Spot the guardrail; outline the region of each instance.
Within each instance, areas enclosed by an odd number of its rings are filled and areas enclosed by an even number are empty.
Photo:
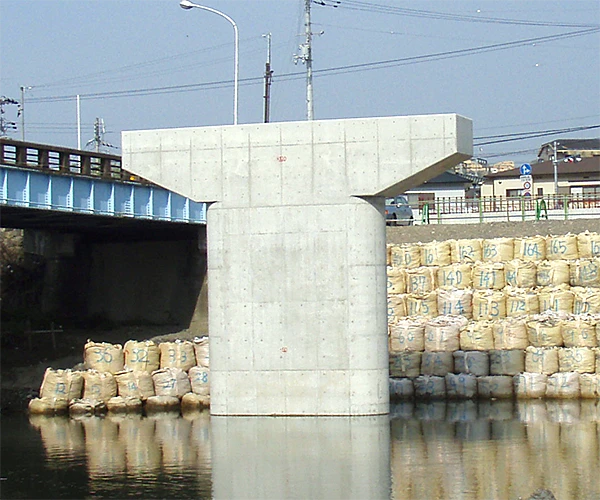
[[[122,169],[121,156],[98,152],[86,151],[61,147],[24,142],[5,138],[0,138],[0,164],[4,165],[37,170],[51,174],[60,174],[72,176],[81,176],[114,181],[131,182],[143,184],[152,184],[137,176]]]
[[[543,220],[549,219],[558,220],[567,220],[600,216],[600,195],[569,194],[571,195],[547,195],[540,197],[485,197],[469,199],[465,198],[438,198],[432,201],[424,202],[419,202],[418,206],[412,205],[416,224],[471,223],[510,221]]]

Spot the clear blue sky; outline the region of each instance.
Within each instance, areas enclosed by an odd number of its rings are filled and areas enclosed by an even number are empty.
[[[351,0],[324,0],[327,6],[312,4],[313,33],[325,32],[313,38],[314,119],[425,114],[455,112],[473,119],[475,138],[600,125],[600,3],[596,0],[443,1]],[[105,140],[120,154],[120,131],[129,130],[231,124],[233,116],[233,29],[227,21],[214,14],[196,9],[185,11],[173,0],[0,0],[0,94],[20,101],[20,86],[33,87],[25,92],[25,140],[71,147],[77,147],[76,95],[81,95],[82,144],[93,138],[94,119],[103,118],[106,128]],[[263,121],[263,81],[267,44],[263,34],[272,32],[272,54],[271,121],[290,121],[306,119],[304,65],[292,62],[304,35],[304,0],[197,0],[200,4],[223,11],[239,25],[240,49],[239,124]],[[600,138],[600,128],[567,133],[563,132],[519,141],[479,144],[504,138],[476,139],[475,155],[494,162],[512,158],[516,163],[533,160],[541,144],[556,138]],[[21,124],[14,106],[5,106],[5,118]],[[10,134],[20,140],[21,129]]]

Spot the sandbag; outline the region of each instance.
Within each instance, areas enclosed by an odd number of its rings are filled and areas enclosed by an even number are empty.
[[[470,288],[472,284],[472,265],[465,263],[456,263],[446,266],[439,267],[437,271],[437,284],[439,288],[454,289],[461,289]]]
[[[489,321],[474,321],[469,323],[460,330],[459,341],[460,339],[460,349],[464,351],[487,351],[494,348],[493,323]]]
[[[425,318],[405,318],[389,325],[389,353],[395,353],[405,351],[424,351],[424,344]]]
[[[527,348],[529,344],[526,324],[526,320],[521,317],[515,318],[512,317],[501,319],[493,323],[494,348],[498,350],[523,349]]]
[[[446,397],[445,378],[440,376],[424,376],[417,377],[413,382],[415,393],[415,397],[418,399],[443,399]]]
[[[450,243],[447,241],[431,241],[433,242],[422,243],[420,248],[421,254],[421,266],[445,266],[452,263],[450,247]]]
[[[412,317],[417,316],[423,316],[429,318],[433,318],[438,316],[437,305],[437,292],[434,291],[424,296],[409,294],[406,297],[406,301],[407,315]]]
[[[516,397],[521,399],[526,399],[543,398],[546,393],[548,374],[526,372],[514,376],[514,389]]]
[[[565,235],[551,235],[546,238],[546,258],[549,260],[573,260],[579,258],[577,235],[569,233]]]
[[[389,382],[390,398],[392,400],[412,399],[414,396],[414,385],[412,380],[407,378],[390,378]]]
[[[186,372],[179,368],[168,367],[157,371],[152,374],[155,390],[157,396],[168,396],[181,398],[186,393],[191,391],[191,386],[190,381]]]
[[[44,375],[40,390],[40,398],[44,399],[45,404],[47,399],[63,400],[68,401],[74,399],[81,398],[84,383],[82,373],[78,371],[47,368]]]
[[[473,295],[473,320],[477,321],[486,320],[491,321],[500,319],[506,317],[506,296],[502,291],[494,290],[474,290]]]
[[[573,306],[574,296],[573,292],[565,286],[559,286],[561,287],[542,288],[538,289],[538,296],[541,314],[542,313],[549,311],[566,314],[571,314]]]
[[[192,342],[177,340],[173,342],[164,342],[159,344],[160,354],[160,368],[177,368],[185,371],[189,370],[192,366],[196,366],[196,361],[194,348]]]
[[[472,285],[474,289],[483,290],[502,290],[506,285],[504,266],[502,263],[476,262],[472,268]]]
[[[564,260],[548,261],[546,260],[537,262],[536,267],[536,282],[538,287],[556,287],[562,285],[569,285],[570,275],[570,271],[569,262]]]
[[[150,373],[160,368],[160,351],[158,346],[152,341],[141,341],[129,340],[124,345],[124,365],[125,369],[129,370],[146,372]]]
[[[40,398],[34,398],[29,401],[28,406],[28,412],[33,415],[59,415],[68,412],[68,405],[69,403],[67,399],[59,399],[51,397],[42,397]]]
[[[128,370],[114,374],[117,385],[117,390],[118,396],[125,398],[136,398],[145,401],[147,398],[155,395],[154,384],[150,373],[143,371],[135,371]]]
[[[513,350],[490,350],[489,354],[490,366],[490,375],[509,375],[513,376],[524,371],[525,369],[525,351],[521,349],[515,349]]]
[[[459,335],[460,329],[465,323],[466,319],[460,320],[460,317],[440,316],[430,320],[425,323],[424,338],[424,347],[426,351],[454,351],[459,349]]]
[[[514,238],[509,238],[499,237],[501,238],[484,239],[482,243],[482,256],[484,262],[505,262],[514,259]]]
[[[528,346],[526,349],[525,364],[525,372],[540,373],[550,375],[559,372],[558,355],[557,348],[545,348]]]
[[[489,375],[489,357],[487,352],[479,351],[459,351],[461,350],[453,352],[454,364],[454,371],[457,373],[471,374],[478,377],[481,376],[485,376]]]
[[[197,366],[190,368],[188,374],[190,381],[192,393],[203,396],[208,396],[210,393],[210,374],[209,369],[202,367]]]
[[[387,294],[401,294],[406,293],[406,273],[405,269],[401,268],[388,267],[386,272],[387,276]]]
[[[477,393],[479,398],[486,399],[494,398],[503,399],[511,398],[513,395],[513,377],[509,376],[485,376],[477,378]]]
[[[390,377],[407,377],[411,378],[420,376],[422,351],[405,351],[394,354],[390,354],[389,359],[389,373]]]
[[[600,374],[594,374],[584,373],[580,375],[579,379],[580,387],[580,394],[581,398],[589,399],[593,399],[600,398]]]
[[[561,320],[556,317],[539,314],[532,317],[532,319],[526,322],[527,327],[529,344],[535,347],[559,347],[563,345],[563,340],[561,332]]]
[[[598,346],[596,335],[597,322],[594,316],[586,315],[573,315],[568,317],[561,322],[561,335],[563,339],[563,343],[565,347],[588,347],[592,348]]]
[[[578,286],[581,287],[592,287],[596,288],[600,287],[600,260],[597,258],[591,258],[589,259],[579,259],[569,262],[570,276],[570,285],[574,287]]]
[[[506,283],[509,286],[521,288],[532,288],[537,286],[537,267],[535,261],[525,261],[517,259],[512,260],[504,263],[504,268]]]
[[[572,287],[571,291],[573,294],[573,314],[600,314],[600,292],[598,288],[584,287]]]
[[[453,361],[453,353],[448,351],[442,352],[423,351],[421,361],[421,375],[429,375],[444,376],[449,373],[453,372],[454,368]]]
[[[579,379],[579,373],[573,372],[567,372],[563,373],[556,373],[549,376],[547,381],[546,396],[547,398],[570,399],[579,398],[580,394]]]
[[[72,400],[69,404],[69,414],[72,416],[83,416],[102,415],[107,412],[107,407],[105,401],[101,400],[83,398],[81,399],[76,399]]]
[[[167,411],[178,411],[180,408],[180,401],[179,397],[174,396],[160,395],[156,395],[148,398],[145,403],[144,408],[148,413],[160,411],[160,412]]]
[[[464,374],[454,374],[448,373],[445,377],[446,394],[448,399],[471,399],[477,397],[477,379],[474,375]]]
[[[600,257],[600,233],[594,232],[586,231],[577,235],[577,241],[579,258],[585,258]]]
[[[507,317],[517,317],[525,315],[528,316],[538,314],[540,310],[538,294],[534,290],[528,289],[510,287],[506,287],[504,291],[506,298],[506,313]]]
[[[413,268],[421,266],[421,254],[420,245],[416,243],[406,243],[402,244],[392,244],[390,251],[390,258],[392,267]]]
[[[482,239],[459,239],[455,240],[450,240],[451,256],[452,263],[473,263],[477,261],[481,261],[483,259],[482,254]]]
[[[422,266],[420,267],[406,270],[406,290],[408,294],[423,297],[429,294],[437,288],[436,281],[437,267],[430,267]]]
[[[193,340],[193,346],[195,354],[196,361],[198,366],[201,366],[206,368],[210,368],[209,355],[209,336],[204,336],[202,337],[195,337]]]
[[[469,319],[472,317],[472,303],[473,291],[470,289],[443,289],[439,288],[437,292],[437,305],[438,313],[442,315],[459,315]]]
[[[595,373],[595,352],[592,348],[585,347],[560,348],[558,352],[559,372]]]
[[[88,370],[82,373],[84,379],[83,400],[107,401],[109,399],[117,395],[117,384],[114,375],[109,372],[103,372],[95,370]]]
[[[387,294],[388,316],[388,324],[399,320],[407,316],[407,311],[406,294]]]
[[[530,237],[516,238],[514,240],[514,258],[526,261],[538,261],[546,259],[546,238],[539,235]]]
[[[181,402],[181,411],[183,412],[198,411],[210,407],[210,395],[201,395],[193,393],[187,393],[182,397]]]
[[[128,397],[116,396],[106,401],[106,406],[108,411],[112,413],[142,413],[143,407],[142,400],[138,398],[132,397]]]
[[[99,343],[88,340],[84,347],[84,362],[87,368],[101,372],[116,373],[124,369],[124,355],[122,346],[119,344],[112,344],[103,342]]]

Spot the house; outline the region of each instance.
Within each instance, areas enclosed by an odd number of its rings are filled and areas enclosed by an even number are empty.
[[[579,195],[593,195],[600,196],[600,155],[575,159],[569,156],[562,160],[556,162],[556,169],[553,161],[546,161],[531,164],[531,180],[532,184],[530,192],[534,196],[540,196],[552,194]],[[487,175],[481,188],[481,197],[490,196],[512,197],[521,196],[523,191],[523,182],[519,168],[514,169]],[[558,194],[555,190],[555,171],[558,189]]]
[[[542,145],[538,153],[538,162],[550,161],[554,159],[554,150],[556,142],[556,156],[559,160],[570,157],[579,157],[583,158],[587,157],[600,156],[600,138],[592,138],[590,139],[557,139]]]
[[[430,203],[437,199],[444,198],[471,198],[475,196],[476,189],[477,191],[482,178],[473,175],[461,174],[447,171],[424,183],[408,190],[404,193],[408,199],[410,206],[414,208],[423,206],[424,203]]]

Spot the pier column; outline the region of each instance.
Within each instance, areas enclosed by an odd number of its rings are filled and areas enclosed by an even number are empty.
[[[361,415],[386,414],[389,408],[384,197],[404,192],[472,156],[472,123],[455,114],[279,123],[123,132],[123,168],[193,200],[211,203],[207,215],[209,326],[211,366],[211,413],[217,415]]]

